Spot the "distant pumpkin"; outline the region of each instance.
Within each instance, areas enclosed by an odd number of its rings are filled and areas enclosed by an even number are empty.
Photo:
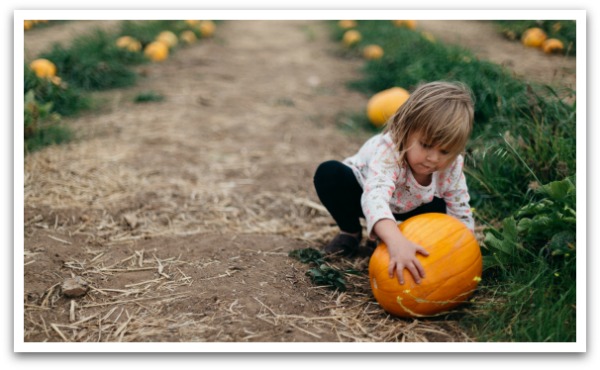
[[[140,51],[142,47],[141,42],[134,38],[130,36],[122,36],[117,39],[115,43],[116,43],[117,47],[121,48],[126,49],[129,51],[134,52]]]
[[[416,20],[392,20],[393,24],[398,27],[402,27],[414,30],[416,29],[417,24]]]
[[[400,87],[393,87],[374,94],[367,102],[367,114],[368,118],[373,125],[377,127],[383,126],[387,121],[391,117],[395,114],[399,107],[403,105],[410,96],[408,91]]]
[[[545,53],[549,54],[562,52],[564,48],[564,47],[563,43],[559,40],[554,38],[550,38],[545,40],[542,45],[542,49]]]
[[[35,60],[30,63],[30,67],[39,78],[50,78],[56,76],[57,69],[54,63],[53,63],[47,59],[40,58]]]
[[[362,35],[356,30],[349,30],[344,33],[342,40],[343,44],[349,47],[353,46],[362,40]]]
[[[464,302],[472,295],[481,279],[482,269],[482,260],[480,248],[474,235],[463,223],[451,216],[439,213],[429,213],[412,217],[400,224],[399,228],[407,239],[423,247],[429,252],[428,256],[416,254],[425,271],[425,275],[420,284],[416,284],[407,269],[403,270],[404,284],[400,285],[395,274],[391,279],[388,273],[389,253],[384,243],[379,244],[369,260],[369,275],[372,292],[379,305],[388,313],[401,317],[419,317],[435,315],[452,309]]]
[[[525,31],[522,35],[521,40],[524,45],[530,47],[540,47],[547,38],[547,34],[541,28],[535,27],[534,28],[530,28]]]
[[[384,52],[382,48],[378,45],[372,44],[371,45],[367,45],[363,50],[363,55],[366,59],[371,60],[376,60],[382,58]]]
[[[187,30],[181,33],[179,37],[182,42],[186,44],[191,44],[197,41],[197,37],[195,33],[193,31]]]
[[[203,38],[204,37],[211,37],[213,36],[216,29],[216,26],[214,22],[210,20],[204,20],[202,21],[201,21],[198,28]]]
[[[347,29],[353,28],[357,26],[357,25],[356,21],[352,20],[341,20],[337,23],[340,28]]]
[[[168,31],[163,31],[159,33],[155,40],[156,41],[165,43],[169,48],[170,49],[174,47],[178,44],[178,39],[176,35],[172,32],[167,30]]]
[[[144,54],[152,61],[161,61],[166,60],[169,54],[169,50],[168,46],[164,43],[159,41],[154,41],[147,45],[144,50]]]

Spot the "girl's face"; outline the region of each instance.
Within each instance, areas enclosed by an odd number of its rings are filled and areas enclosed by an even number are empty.
[[[443,169],[449,165],[453,158],[452,154],[444,148],[434,147],[428,144],[419,133],[410,136],[408,142],[408,149],[406,153],[406,160],[414,175],[422,179],[427,178],[434,172]]]

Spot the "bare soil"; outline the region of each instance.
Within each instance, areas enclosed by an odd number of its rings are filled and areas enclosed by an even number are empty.
[[[139,67],[141,78],[134,87],[95,94],[103,109],[66,120],[77,134],[77,140],[67,145],[46,148],[25,157],[24,217],[24,329],[26,342],[58,341],[209,342],[473,341],[457,322],[460,312],[434,319],[405,320],[391,317],[381,310],[372,296],[365,276],[349,277],[348,292],[336,292],[314,285],[305,274],[309,267],[287,255],[296,248],[319,248],[336,233],[336,226],[319,202],[312,185],[313,172],[321,161],[350,156],[369,134],[348,134],[337,128],[340,118],[365,106],[367,97],[345,87],[348,81],[360,78],[361,60],[339,57],[338,48],[330,39],[326,25],[317,21],[228,21],[219,24],[215,37],[177,50],[168,60]],[[419,27],[451,42],[458,42],[522,75],[550,83],[574,87],[574,59],[546,55],[501,38],[487,21],[423,21]],[[25,39],[26,58],[32,58],[54,42],[66,42],[90,27],[115,27],[111,21],[80,21],[27,32]],[[81,276],[90,286],[83,297],[70,298],[61,293],[60,284],[71,276]],[[337,266],[367,271],[368,256],[335,260]],[[162,102],[135,104],[132,99],[143,91],[153,91],[166,97]]]

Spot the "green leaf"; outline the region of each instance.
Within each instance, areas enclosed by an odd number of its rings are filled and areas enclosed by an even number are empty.
[[[553,256],[559,255],[563,255],[567,253],[571,253],[575,251],[576,246],[575,239],[575,233],[568,231],[562,231],[552,236],[550,240],[547,245],[547,247]]]
[[[299,249],[291,251],[288,255],[293,258],[299,259],[302,263],[313,263],[319,265],[323,263],[324,256],[321,252],[313,248],[307,248],[303,249]]]
[[[558,201],[567,202],[569,198],[573,198],[573,202],[576,192],[576,188],[574,183],[574,179],[570,178],[565,178],[565,179],[558,181],[551,182],[545,185],[540,188],[540,192],[547,194],[551,198]]]

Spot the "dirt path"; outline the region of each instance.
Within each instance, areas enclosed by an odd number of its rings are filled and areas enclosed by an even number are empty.
[[[337,113],[365,104],[364,97],[343,87],[347,80],[357,76],[358,62],[342,62],[333,55],[325,26],[314,22],[247,22],[226,22],[218,29],[218,38],[178,51],[166,62],[143,67],[146,77],[134,88],[100,95],[109,102],[107,111],[73,120],[69,123],[81,133],[81,142],[37,152],[26,159],[25,209],[26,303],[45,303],[53,309],[42,312],[45,323],[69,323],[70,301],[48,289],[73,273],[84,277],[95,288],[84,298],[75,301],[75,321],[91,316],[95,318],[64,335],[74,340],[181,341],[282,341],[339,340],[330,327],[307,329],[301,318],[330,314],[320,301],[329,301],[330,291],[314,288],[304,275],[307,267],[286,256],[294,248],[317,246],[334,231],[330,220],[316,202],[311,178],[319,161],[348,155],[361,140],[340,135],[334,125]],[[26,340],[61,340],[60,333],[45,330],[36,310],[26,312]],[[141,105],[130,102],[137,92],[150,90],[166,96],[165,102]],[[105,319],[101,335],[97,317]],[[128,319],[127,331],[117,330]]]
[[[361,61],[336,58],[325,24],[313,21],[232,21],[219,24],[217,37],[177,51],[168,61],[141,67],[144,76],[135,87],[97,95],[105,104],[104,110],[67,121],[78,132],[79,140],[65,146],[47,148],[25,159],[25,341],[264,341],[469,341],[453,320],[391,320],[382,331],[378,326],[387,318],[371,297],[366,278],[351,279],[352,289],[339,295],[313,285],[305,275],[307,267],[286,255],[295,248],[318,247],[336,233],[334,224],[315,197],[311,177],[318,163],[329,158],[342,158],[354,152],[366,137],[344,135],[335,127],[338,114],[364,106],[367,98],[344,87],[347,81],[358,78]],[[68,299],[61,295],[58,284],[71,275],[82,276],[92,288],[84,298]],[[132,99],[141,91],[153,91],[166,96],[162,103],[133,104]],[[45,45],[42,31],[25,37],[29,54]],[[82,27],[80,22],[65,23],[52,34],[73,35],[72,27]],[[343,262],[354,268],[365,269],[367,258]]]

